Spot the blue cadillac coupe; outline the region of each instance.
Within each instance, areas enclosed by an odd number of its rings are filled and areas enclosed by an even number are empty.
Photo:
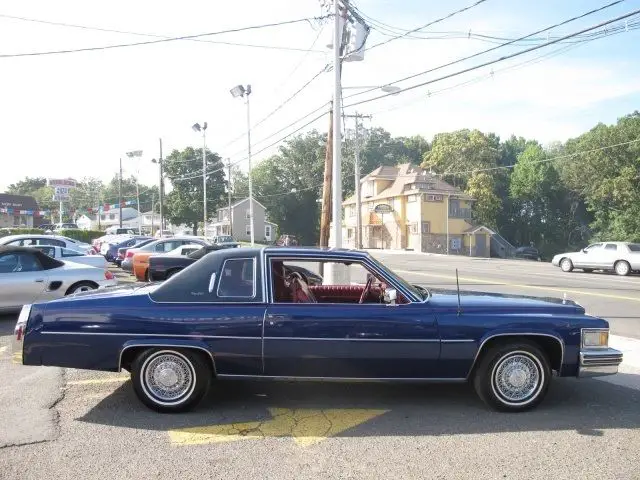
[[[521,411],[537,406],[544,398],[553,374],[576,377],[616,374],[623,355],[608,346],[609,322],[585,314],[584,308],[568,300],[525,298],[486,294],[436,293],[407,282],[365,252],[345,250],[290,247],[269,247],[260,249],[228,249],[211,252],[162,284],[113,288],[23,307],[15,330],[14,349],[25,365],[40,365],[110,371],[129,370],[137,397],[150,408],[164,412],[185,411],[198,403],[212,385],[224,389],[224,380],[245,379],[352,381],[471,382],[481,399],[496,410]]]

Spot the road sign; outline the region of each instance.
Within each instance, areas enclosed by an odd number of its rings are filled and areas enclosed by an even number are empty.
[[[70,196],[70,187],[56,186],[54,189],[53,201],[61,201],[68,200]]]
[[[68,178],[66,179],[48,179],[47,184],[52,187],[65,187],[72,188],[76,187],[77,183],[74,179]]]

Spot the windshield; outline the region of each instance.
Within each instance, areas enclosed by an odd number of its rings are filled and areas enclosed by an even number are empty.
[[[424,300],[429,299],[430,293],[428,289],[411,284],[388,268],[376,259],[370,256],[370,260],[375,264],[377,268],[384,272],[385,275],[391,278],[398,283],[415,295],[415,296]]]

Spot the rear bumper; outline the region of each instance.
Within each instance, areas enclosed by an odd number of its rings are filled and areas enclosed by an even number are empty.
[[[599,350],[580,350],[580,362],[578,372],[578,377],[593,377],[617,374],[619,366],[623,359],[623,355],[620,351],[610,348]]]

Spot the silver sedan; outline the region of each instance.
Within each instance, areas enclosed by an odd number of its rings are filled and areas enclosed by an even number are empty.
[[[586,272],[591,272],[595,270],[615,271],[619,275],[625,276],[634,271],[640,271],[640,244],[627,242],[603,242],[592,244],[578,252],[562,253],[553,257],[552,262],[553,266],[558,266],[565,272],[571,272],[574,268],[581,269]]]
[[[116,281],[112,273],[107,270],[71,262],[66,263],[50,257],[37,249],[22,247],[0,246],[0,312],[10,312],[20,310],[22,305],[51,300],[72,294],[116,285]]]

